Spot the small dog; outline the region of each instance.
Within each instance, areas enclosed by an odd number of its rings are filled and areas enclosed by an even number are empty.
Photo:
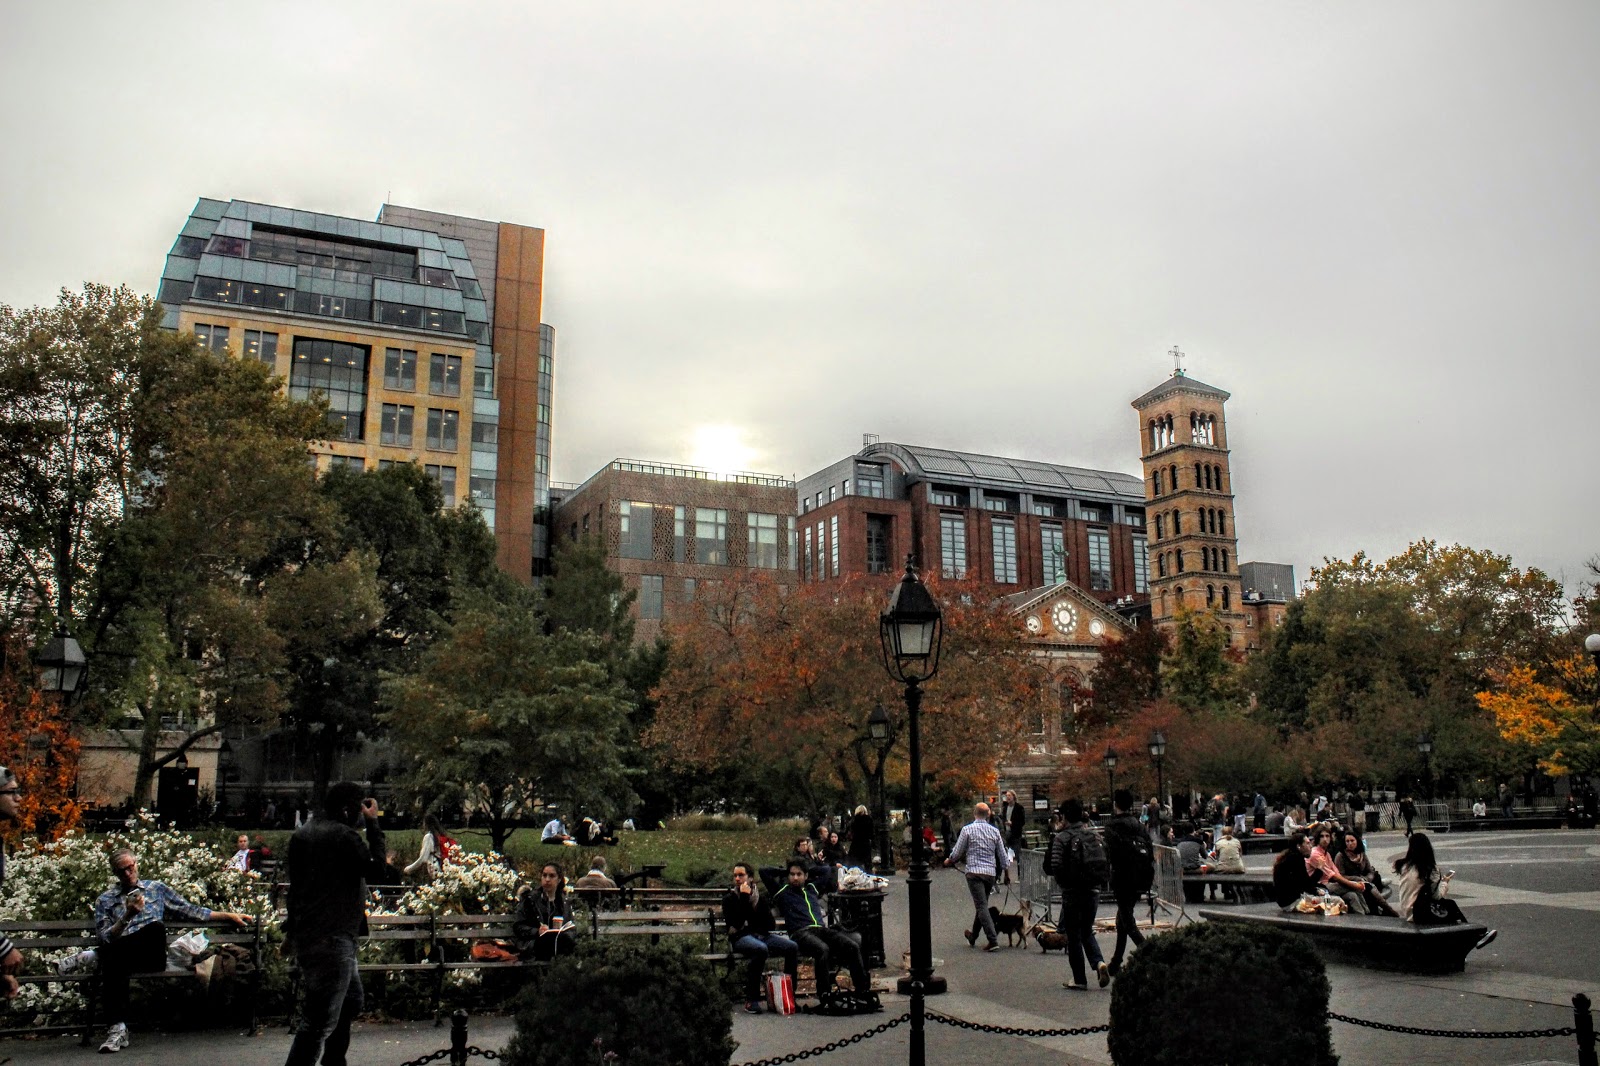
[[[1041,923],[1034,927],[1034,935],[1043,953],[1047,953],[1052,950],[1065,950],[1067,946],[1067,936],[1048,924]]]
[[[1006,936],[1008,947],[1014,947],[1020,945],[1025,947],[1026,941],[1025,925],[1027,916],[1023,914],[1003,914],[995,907],[991,906],[988,909],[997,932]]]

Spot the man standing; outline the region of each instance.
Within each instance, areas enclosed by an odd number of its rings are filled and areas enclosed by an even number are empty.
[[[364,874],[372,862],[384,860],[386,850],[375,798],[363,799],[363,789],[353,782],[341,782],[328,788],[322,813],[295,832],[289,843],[290,880],[285,935],[286,945],[294,951],[305,983],[303,1019],[286,1058],[286,1066],[314,1066],[320,1056],[325,1066],[343,1066],[348,1048],[351,1022],[361,1009],[363,997],[356,957],[357,939],[366,933]],[[365,844],[355,827],[365,820],[367,835]]]
[[[859,943],[845,932],[824,926],[825,908],[817,889],[807,881],[807,864],[802,858],[790,858],[787,868],[787,882],[774,894],[773,905],[784,918],[786,932],[802,953],[820,963],[831,956],[850,971],[855,998],[864,1005],[873,1003],[870,980]],[[824,992],[819,980],[818,996]]]
[[[1023,843],[1026,824],[1026,813],[1018,802],[1015,790],[1006,790],[997,821],[997,827],[1001,830],[1006,848],[1014,855],[1019,853]],[[1003,864],[1003,883],[1010,884],[1009,861]]]
[[[776,951],[783,959],[785,973],[789,975],[792,989],[798,975],[799,947],[794,941],[776,932],[771,902],[762,895],[750,864],[742,862],[734,865],[732,872],[733,887],[723,897],[722,908],[734,952],[747,958],[745,989],[745,1011],[752,1014],[760,1014],[761,980],[767,959]],[[775,1013],[778,1005],[770,1004]]]
[[[1068,939],[1067,952],[1073,980],[1062,985],[1069,990],[1081,991],[1088,990],[1085,962],[1096,969],[1099,984],[1102,988],[1109,984],[1110,973],[1094,934],[1093,925],[1100,891],[1109,873],[1105,849],[1100,840],[1086,825],[1082,803],[1074,798],[1062,803],[1061,813],[1066,826],[1052,841],[1046,860],[1046,869],[1054,875],[1062,890],[1062,920]]]
[[[251,917],[235,912],[215,911],[186,901],[162,881],[140,879],[136,856],[129,849],[118,849],[108,857],[117,884],[100,895],[93,906],[94,929],[98,942],[96,949],[79,952],[55,962],[56,972],[66,975],[98,961],[106,1016],[110,1022],[106,1037],[99,1050],[103,1053],[116,1053],[130,1045],[126,1022],[131,974],[143,972],[158,972],[166,969],[167,947],[164,919],[168,911],[186,921],[207,921],[218,917],[244,927]]]
[[[998,936],[988,902],[995,888],[996,878],[1005,865],[1004,842],[999,830],[990,822],[990,807],[981,801],[974,807],[974,820],[962,828],[953,851],[943,865],[950,866],[960,861],[965,861],[967,883],[975,908],[975,918],[971,929],[964,934],[970,946],[974,945],[980,927],[987,939],[986,952],[999,950]]]
[[[251,865],[250,841],[248,835],[242,833],[237,837],[236,846],[236,851],[228,861],[226,865],[242,873],[248,872]]]
[[[15,976],[23,968],[23,958],[8,936],[0,932],[0,981],[7,999],[15,998],[19,992],[19,986]],[[20,798],[21,790],[18,780],[9,768],[0,767],[0,816],[13,823],[20,819]],[[4,849],[0,846],[0,884],[5,880],[5,860]]]
[[[1118,789],[1113,796],[1114,816],[1106,822],[1103,832],[1105,848],[1111,867],[1111,886],[1117,903],[1116,924],[1117,936],[1113,955],[1107,967],[1111,977],[1118,975],[1129,940],[1141,946],[1145,939],[1137,927],[1134,908],[1153,883],[1154,870],[1153,851],[1147,832],[1131,812],[1134,801],[1130,790]]]

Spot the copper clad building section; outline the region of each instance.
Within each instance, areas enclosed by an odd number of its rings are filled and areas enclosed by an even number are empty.
[[[536,513],[543,514],[547,501],[540,498],[537,470],[540,431],[548,435],[549,390],[540,388],[540,331],[544,238],[544,230],[510,223],[499,224],[493,319],[493,346],[499,360],[498,371],[501,406],[498,448],[498,562],[502,568],[524,581],[532,579]]]

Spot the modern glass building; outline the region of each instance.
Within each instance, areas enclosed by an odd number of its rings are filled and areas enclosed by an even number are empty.
[[[448,506],[472,501],[496,533],[500,566],[523,582],[548,569],[548,511],[554,330],[541,323],[544,230],[384,204],[375,222],[258,203],[201,198],[184,224],[167,258],[158,291],[169,328],[192,331],[211,349],[263,361],[283,378],[292,396],[325,395],[333,411],[331,437],[317,448],[318,464],[374,468],[397,462],[417,462],[440,483]]]

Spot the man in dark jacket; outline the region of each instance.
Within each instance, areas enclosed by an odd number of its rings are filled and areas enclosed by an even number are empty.
[[[1287,908],[1296,903],[1303,894],[1319,894],[1322,890],[1306,865],[1312,850],[1310,838],[1304,831],[1297,831],[1291,835],[1290,847],[1279,853],[1273,867],[1273,899],[1280,907]]]
[[[349,1043],[351,1022],[360,1012],[364,999],[356,959],[357,940],[367,932],[365,872],[374,860],[382,862],[386,851],[375,799],[363,799],[363,789],[353,782],[339,782],[328,789],[322,814],[297,830],[289,842],[290,880],[285,931],[286,946],[295,952],[304,981],[305,993],[302,1021],[286,1060],[286,1066],[314,1066],[319,1057],[327,1064],[344,1063]],[[365,844],[355,828],[365,820],[367,835]]]
[[[1073,980],[1062,985],[1069,990],[1087,990],[1085,960],[1096,972],[1099,985],[1104,988],[1110,981],[1110,973],[1094,934],[1094,922],[1101,885],[1093,873],[1079,867],[1083,853],[1104,854],[1098,841],[1090,842],[1093,832],[1087,825],[1082,803],[1075,798],[1066,800],[1059,809],[1065,828],[1053,838],[1046,859],[1046,867],[1062,888],[1062,926],[1067,936],[1067,954]]]
[[[807,863],[797,857],[790,860],[787,869],[787,883],[773,896],[773,906],[784,919],[787,934],[805,955],[820,962],[831,957],[850,971],[855,996],[859,1000],[871,1002],[871,985],[859,943],[847,933],[825,926],[825,906],[815,887],[807,882]],[[824,991],[819,982],[818,995]]]
[[[1148,835],[1142,825],[1131,813],[1134,801],[1130,790],[1118,789],[1113,796],[1114,815],[1103,826],[1103,837],[1111,868],[1111,887],[1117,903],[1116,923],[1117,939],[1108,969],[1112,978],[1118,974],[1129,941],[1141,946],[1145,939],[1137,927],[1133,909],[1153,882],[1152,858]]]
[[[789,975],[792,984],[797,980],[799,948],[794,941],[776,932],[771,902],[761,891],[750,864],[741,862],[732,867],[733,887],[723,896],[722,907],[733,951],[748,958],[745,986],[745,1010],[752,1014],[760,1014],[761,978],[769,955],[774,952],[783,957],[785,973]]]

